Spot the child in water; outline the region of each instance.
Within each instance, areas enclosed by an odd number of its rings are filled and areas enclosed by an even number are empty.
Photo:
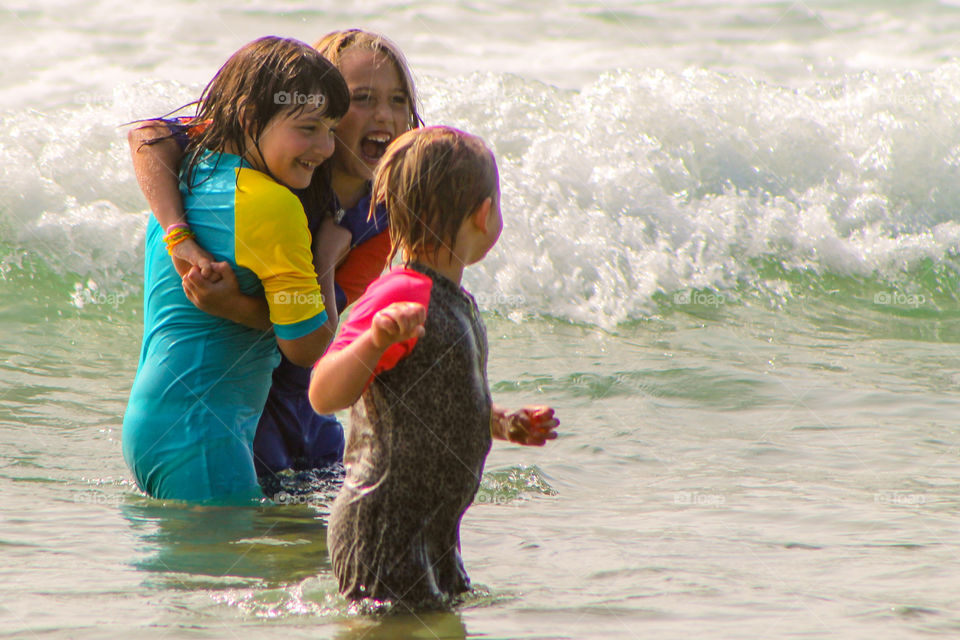
[[[311,404],[319,414],[354,406],[345,456],[347,477],[331,511],[327,544],[341,592],[351,599],[373,598],[417,605],[439,605],[470,588],[459,552],[459,523],[478,489],[492,437],[529,445],[540,445],[556,437],[557,420],[549,407],[527,407],[510,414],[492,404],[486,376],[487,340],[475,301],[460,285],[464,266],[480,261],[497,241],[502,227],[497,167],[492,153],[479,138],[448,127],[431,127],[409,131],[394,141],[377,167],[372,202],[386,204],[393,254],[399,251],[405,264],[374,281],[358,301],[336,340],[315,366],[309,390]]]
[[[333,158],[318,169],[308,191],[294,191],[302,199],[314,245],[315,265],[321,278],[332,274],[331,258],[342,256],[336,233],[347,234],[349,251],[335,270],[334,285],[336,305],[326,304],[331,320],[366,289],[383,271],[391,248],[385,210],[381,206],[374,217],[368,217],[372,174],[389,141],[421,123],[412,74],[399,47],[380,34],[355,28],[330,32],[314,45],[315,49],[341,71],[350,92],[350,106],[337,125]],[[314,414],[307,397],[310,368],[299,367],[284,356],[273,374],[273,382],[257,428],[253,447],[256,470],[266,494],[274,497],[284,485],[278,473],[286,469],[326,474],[339,472],[344,448],[343,428],[334,417]],[[128,137],[138,180],[154,214],[163,227],[185,222],[179,189],[168,168],[179,166],[190,132],[181,119],[149,122],[133,130]],[[172,249],[188,298],[205,312],[262,330],[271,328],[264,303],[258,314],[237,314],[252,302],[240,292],[228,263],[214,263],[215,258],[189,237]]]
[[[291,189],[306,189],[312,184],[315,171],[334,151],[333,128],[349,108],[348,87],[332,64],[303,42],[267,36],[245,45],[224,64],[204,90],[192,126],[198,130],[188,146],[179,181],[187,220],[163,230],[153,218],[148,224],[145,251],[144,330],[140,361],[123,422],[123,454],[141,489],[155,498],[243,503],[261,497],[253,459],[254,434],[270,388],[272,372],[280,360],[278,347],[293,363],[308,367],[322,354],[333,334],[323,299],[333,299],[332,280],[319,284],[304,206]],[[198,310],[184,293],[181,278],[168,255],[179,244],[193,237],[217,258],[229,264],[242,293],[267,306],[274,333],[257,330]],[[295,104],[277,98],[284,95],[304,96]]]

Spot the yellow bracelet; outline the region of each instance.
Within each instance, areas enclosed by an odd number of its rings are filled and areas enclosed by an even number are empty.
[[[179,237],[184,236],[191,236],[196,235],[188,228],[177,228],[167,233],[164,237],[164,241],[169,242]]]
[[[172,249],[177,245],[188,239],[195,238],[195,233],[187,228],[177,228],[165,236],[164,239],[168,253],[172,255]]]

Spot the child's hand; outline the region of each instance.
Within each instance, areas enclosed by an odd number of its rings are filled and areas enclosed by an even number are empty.
[[[509,413],[494,407],[492,413],[492,419],[495,423],[492,429],[492,436],[518,444],[532,446],[543,446],[547,440],[555,439],[557,435],[555,430],[559,423],[554,414],[554,409],[544,406],[532,406],[522,408],[514,412]]]
[[[173,247],[171,255],[176,269],[182,278],[187,276],[193,266],[198,268],[201,276],[214,282],[220,281],[221,275],[213,268],[214,257],[200,246],[192,237],[182,241]]]
[[[182,279],[183,289],[189,300],[199,309],[212,315],[229,319],[237,296],[242,295],[236,276],[228,262],[209,262],[208,268],[213,277],[204,277],[201,266],[193,266]]]
[[[390,305],[375,314],[370,329],[373,343],[377,348],[385,349],[393,344],[424,335],[424,324],[426,317],[426,310],[424,306],[418,303],[410,302],[398,302]]]

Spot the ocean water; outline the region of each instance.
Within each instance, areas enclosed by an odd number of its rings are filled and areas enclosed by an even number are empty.
[[[942,1],[537,2],[171,1],[155,7],[113,0],[6,2],[0,9],[0,443],[0,637],[21,638],[844,638],[955,637],[960,631],[960,428],[960,120],[960,3]],[[330,488],[259,509],[191,509],[146,498],[133,486],[120,452],[120,425],[139,350],[143,232],[147,213],[129,164],[122,123],[165,112],[193,98],[226,57],[246,41],[271,32],[313,41],[331,29],[354,26],[383,31],[400,44],[413,64],[427,122],[457,125],[485,137],[496,152],[501,169],[505,231],[495,251],[464,278],[485,312],[491,344],[490,382],[501,405],[551,404],[562,420],[560,439],[539,450],[495,443],[480,492],[462,525],[463,557],[477,590],[448,613],[376,616],[357,610],[337,595],[324,542]]]

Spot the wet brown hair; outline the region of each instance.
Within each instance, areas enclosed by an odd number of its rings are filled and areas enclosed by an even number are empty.
[[[442,247],[452,248],[463,221],[487,198],[499,199],[499,178],[494,155],[480,138],[451,127],[435,126],[409,130],[391,143],[376,169],[371,200],[371,216],[379,203],[385,205],[388,213],[391,244],[390,261],[400,250],[405,260],[416,254],[432,250],[436,256]]]
[[[258,152],[260,138],[273,118],[286,111],[293,117],[312,104],[321,104],[324,118],[339,120],[349,108],[349,94],[346,84],[336,67],[310,46],[297,40],[268,36],[249,42],[230,57],[205,88],[197,102],[196,116],[190,124],[198,133],[192,136],[186,150],[184,169],[185,182],[191,188],[195,186],[193,176],[196,165],[206,151],[220,151],[233,147],[242,158],[248,153],[245,132],[249,134]],[[332,191],[329,184],[329,167],[326,161],[316,172],[304,196],[313,205],[329,211]],[[308,101],[294,100],[295,96],[309,97]]]
[[[390,60],[396,68],[408,100],[408,130],[424,125],[419,113],[417,95],[411,71],[404,55],[397,45],[381,34],[354,28],[350,29],[334,31],[323,36],[314,46],[318,52],[335,65],[339,67],[343,55],[346,51],[357,48],[382,54]]]

